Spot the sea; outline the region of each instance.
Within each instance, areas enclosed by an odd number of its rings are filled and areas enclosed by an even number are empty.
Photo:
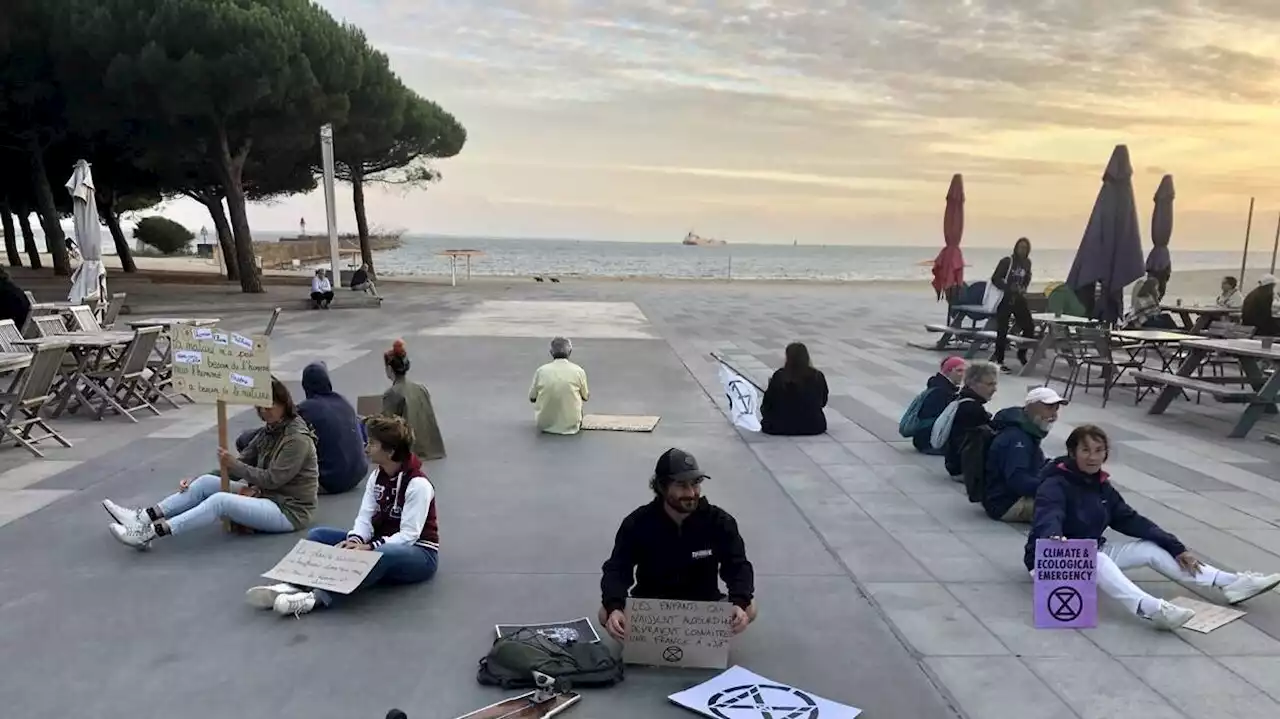
[[[714,246],[686,246],[674,241],[666,243],[560,239],[524,239],[406,234],[399,248],[375,253],[375,267],[382,276],[448,276],[451,265],[443,250],[474,249],[484,254],[471,258],[471,273],[476,276],[517,277],[565,277],[830,281],[906,281],[931,279],[931,264],[940,247],[910,246],[785,245],[737,244]],[[1240,270],[1240,251],[1200,251],[1172,249],[1174,270]],[[1065,281],[1075,255],[1075,249],[1036,248],[1032,256],[1035,281]],[[969,277],[985,277],[1009,250],[1005,248],[962,247]],[[1271,251],[1249,254],[1249,268],[1270,267]],[[255,240],[277,240],[283,233],[255,232]],[[109,239],[104,242],[104,253],[115,254]],[[458,259],[458,272],[465,273],[465,259]]]

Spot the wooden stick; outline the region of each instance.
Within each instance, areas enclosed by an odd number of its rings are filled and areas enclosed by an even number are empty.
[[[228,447],[228,419],[227,406],[225,400],[218,400],[216,404],[217,408],[218,436],[219,447],[225,451]],[[226,464],[220,461],[221,492],[230,492],[230,480]],[[231,531],[231,523],[229,519],[223,519],[223,527],[225,531]]]
[[[1270,272],[1274,276],[1277,258],[1277,251],[1280,250],[1280,218],[1278,218],[1275,240],[1273,244],[1273,253],[1270,268]]]
[[[1252,219],[1254,208],[1255,198],[1251,197],[1245,237],[1244,250],[1242,257],[1242,264],[1239,281],[1239,286],[1244,286],[1245,282],[1245,274],[1247,263],[1247,258],[1251,229]]]

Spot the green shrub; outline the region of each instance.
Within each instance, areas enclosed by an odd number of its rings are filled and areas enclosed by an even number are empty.
[[[188,250],[188,245],[194,238],[194,234],[182,225],[166,218],[158,216],[153,216],[142,219],[138,222],[133,232],[133,237],[139,242],[158,251],[164,255],[186,254]]]

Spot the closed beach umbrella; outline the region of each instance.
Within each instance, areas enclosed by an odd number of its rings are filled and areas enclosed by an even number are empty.
[[[964,281],[964,260],[960,245],[964,227],[964,209],[965,197],[962,176],[956,173],[952,178],[947,195],[943,221],[944,246],[935,259],[933,265],[933,286],[939,300],[952,289],[961,286]]]
[[[1102,305],[1094,309],[1093,316],[1107,322],[1116,322],[1123,313],[1124,288],[1145,275],[1141,236],[1132,183],[1132,167],[1127,147],[1119,144],[1114,150],[1103,176],[1102,184],[1067,280],[1068,286],[1077,291],[1084,290],[1089,295],[1095,286],[1100,285]],[[1084,302],[1089,307],[1093,302]]]
[[[1151,236],[1153,247],[1148,255],[1145,266],[1147,271],[1156,273],[1160,283],[1159,294],[1163,297],[1165,288],[1171,275],[1171,256],[1168,248],[1173,230],[1173,202],[1175,195],[1172,175],[1166,174],[1162,179],[1154,196],[1154,205],[1151,224]]]
[[[105,301],[106,287],[106,275],[102,260],[100,228],[95,196],[95,189],[89,163],[81,159],[75,165],[71,176],[65,186],[73,199],[73,217],[75,238],[83,261],[73,274],[69,300],[75,303],[84,303],[94,300]]]

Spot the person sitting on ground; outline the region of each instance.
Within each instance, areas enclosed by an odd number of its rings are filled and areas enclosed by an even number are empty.
[[[784,366],[774,372],[764,393],[760,408],[762,430],[764,434],[787,436],[810,436],[824,434],[828,427],[823,409],[827,404],[829,392],[824,373],[812,366],[807,346],[799,342],[793,342],[786,346]]]
[[[312,362],[303,369],[301,383],[306,399],[298,405],[297,411],[315,433],[318,458],[320,494],[337,494],[346,492],[357,486],[369,473],[369,465],[365,454],[363,434],[355,410],[347,399],[333,390],[331,379],[323,362]]]
[[[1128,611],[1162,629],[1171,630],[1183,626],[1196,612],[1151,596],[1125,576],[1124,569],[1148,567],[1170,579],[1221,590],[1226,603],[1235,605],[1280,586],[1280,574],[1232,573],[1207,565],[1191,554],[1179,539],[1130,507],[1102,469],[1109,452],[1109,440],[1102,428],[1083,424],[1075,428],[1066,440],[1067,455],[1050,468],[1036,495],[1033,521],[1024,552],[1024,563],[1034,578],[1035,544],[1038,539],[1092,539],[1098,541],[1097,586],[1101,592],[1122,603]],[[1108,528],[1138,540],[1124,543],[1108,542],[1102,535]]]
[[[425,385],[408,380],[406,376],[410,368],[410,362],[403,340],[396,340],[391,349],[383,354],[387,377],[392,380],[392,385],[382,395],[382,415],[403,417],[413,431],[413,452],[420,460],[434,460],[446,457],[445,447],[433,407],[430,393]]]
[[[350,284],[351,291],[361,291],[378,298],[378,296],[369,265],[365,263],[352,273]]]
[[[597,620],[616,641],[625,642],[628,634],[625,610],[628,597],[698,601],[727,601],[732,603],[731,630],[738,635],[758,616],[754,593],[754,571],[734,517],[701,496],[701,486],[706,477],[691,454],[672,447],[660,456],[649,484],[656,497],[631,513],[621,522],[610,558],[602,565],[602,603]],[[727,596],[720,591],[716,573],[726,584]]]
[[[318,309],[323,308],[327,309],[334,298],[334,293],[332,288],[332,284],[327,275],[325,270],[319,269],[316,271],[311,284],[311,293],[312,309]]]
[[[964,372],[963,387],[952,402],[958,402],[950,430],[945,444],[944,459],[946,470],[955,481],[963,481],[962,452],[965,439],[970,430],[989,423],[992,417],[983,406],[994,396],[998,386],[1000,366],[992,362],[978,360],[969,363]]]
[[[1220,285],[1221,293],[1215,301],[1215,306],[1232,309],[1240,309],[1244,302],[1244,297],[1238,287],[1238,281],[1236,277],[1232,276],[1224,276]]]
[[[1176,324],[1172,317],[1160,311],[1159,280],[1155,271],[1149,271],[1145,278],[1135,283],[1131,298],[1131,310],[1123,325],[1129,329],[1176,329]]]
[[[534,374],[529,393],[529,401],[535,404],[535,423],[540,432],[563,435],[577,434],[580,430],[583,417],[583,404],[589,400],[589,387],[585,371],[569,359],[573,349],[571,341],[563,337],[555,337],[550,343],[550,353],[552,360],[538,367]]]
[[[1056,422],[1060,408],[1068,403],[1057,392],[1047,387],[1038,387],[1028,391],[1022,407],[1012,407],[1001,410],[992,419],[991,426],[996,433],[988,450],[985,470],[983,474],[983,507],[988,516],[995,520],[1013,523],[1027,523],[1032,520],[1035,498],[1046,462],[1041,443]]]
[[[1241,309],[1241,324],[1255,328],[1255,336],[1262,337],[1275,337],[1280,336],[1280,322],[1277,322],[1275,305],[1276,301],[1276,296],[1275,292],[1276,280],[1275,276],[1268,274],[1260,278],[1258,286],[1254,289],[1244,298]]]
[[[377,467],[377,474],[366,486],[360,508],[350,531],[327,527],[316,527],[308,533],[307,540],[341,548],[379,553],[378,561],[352,593],[377,585],[405,585],[426,582],[435,575],[438,565],[439,537],[435,489],[411,449],[413,442],[412,429],[400,417],[371,417],[368,423],[369,440],[366,449],[369,458]],[[319,607],[331,607],[340,596],[326,591],[281,583],[253,587],[246,592],[247,602],[256,607],[275,610],[278,614],[298,616]]]
[[[933,423],[951,401],[955,399],[963,380],[966,364],[963,358],[951,355],[942,361],[939,372],[933,375],[927,382],[924,396],[920,404],[917,417],[921,426],[912,437],[913,446],[922,453],[934,455],[943,454],[945,449],[934,450],[931,445]]]
[[[230,492],[221,492],[221,477],[217,471],[180,481],[178,491],[150,508],[126,508],[106,498],[102,504],[114,521],[108,526],[112,536],[124,544],[146,550],[156,538],[180,534],[227,519],[240,528],[264,533],[289,533],[305,528],[310,522],[317,505],[318,473],[314,434],[299,416],[287,388],[279,379],[272,377],[271,386],[273,401],[271,407],[256,407],[257,413],[265,425],[238,457],[223,448],[218,449],[219,460],[233,481]]]

